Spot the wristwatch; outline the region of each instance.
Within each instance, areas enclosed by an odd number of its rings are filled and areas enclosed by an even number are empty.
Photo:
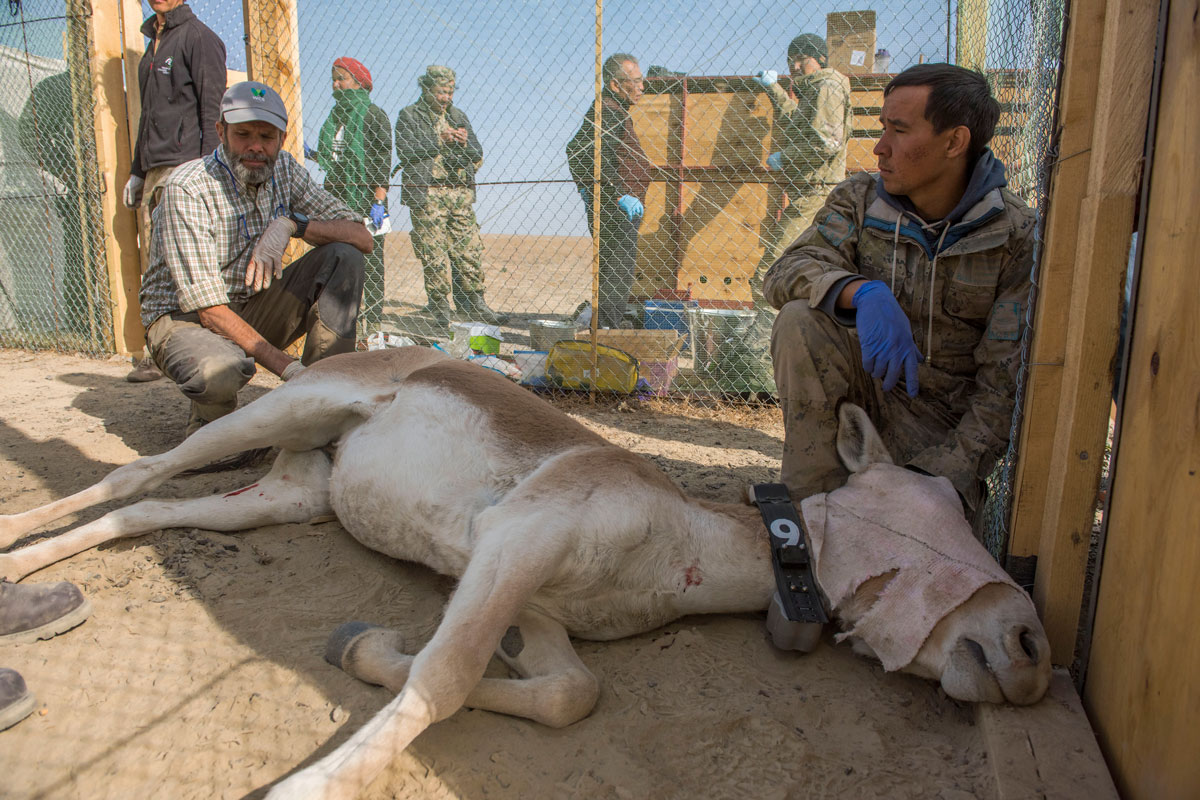
[[[292,210],[287,217],[296,224],[296,228],[292,235],[292,238],[301,238],[305,235],[309,220],[308,216],[298,211]]]

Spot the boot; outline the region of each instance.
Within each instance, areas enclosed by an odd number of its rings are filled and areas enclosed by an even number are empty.
[[[444,329],[449,326],[451,311],[448,298],[444,296],[436,297],[430,296],[429,301],[422,311],[432,316],[436,326]]]
[[[509,321],[509,315],[494,311],[487,306],[484,300],[482,290],[473,292],[464,292],[463,303],[459,307],[460,311],[468,316],[470,320],[479,321],[491,325],[502,325]]]
[[[452,289],[452,297],[455,308],[458,313],[455,317],[467,321],[467,308],[470,303],[469,294],[466,290],[455,284]]]
[[[36,702],[19,673],[11,669],[0,668],[0,731],[10,727],[26,717],[33,712]]]
[[[51,584],[16,584],[0,580],[0,644],[31,643],[39,639],[48,639],[80,624],[90,616],[92,610],[89,602],[73,584],[66,582]]]
[[[126,381],[136,383],[140,383],[154,381],[165,377],[150,357],[146,356],[137,362],[132,370],[126,376]]]

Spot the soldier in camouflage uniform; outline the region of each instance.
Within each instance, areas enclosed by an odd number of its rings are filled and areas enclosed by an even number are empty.
[[[455,72],[447,66],[430,65],[418,81],[423,94],[417,102],[400,111],[395,128],[395,149],[403,172],[401,202],[411,208],[413,249],[422,263],[428,304],[426,309],[443,329],[449,322],[449,297],[452,291],[458,311],[470,319],[500,325],[508,318],[491,310],[484,301],[483,245],[473,207],[475,196],[475,173],[482,161],[483,151],[466,115],[452,103],[456,82]]]
[[[746,377],[765,391],[775,391],[770,376],[769,337],[775,314],[762,295],[762,282],[768,268],[811,223],[831,189],[846,178],[846,152],[853,126],[850,83],[845,75],[827,66],[827,50],[824,38],[807,32],[791,40],[787,55],[791,76],[791,92],[783,90],[774,71],[760,71],[754,80],[764,87],[776,110],[771,152],[766,166],[780,176],[768,207],[768,217],[762,224],[764,252],[751,283],[752,296],[758,316],[747,337],[749,350],[758,357],[754,366],[761,375]],[[773,212],[783,205],[777,222]]]
[[[853,126],[850,83],[846,75],[826,66],[827,54],[825,39],[815,34],[802,34],[789,43],[788,58],[792,77],[790,94],[781,87],[773,71],[761,71],[755,79],[764,87],[776,110],[772,143],[774,151],[768,159],[768,167],[779,174],[781,194],[788,201],[777,223],[773,215],[763,224],[765,249],[752,284],[756,308],[768,307],[761,293],[762,280],[768,268],[782,253],[783,249],[808,227],[830,191],[846,178],[846,153]]]
[[[836,488],[847,478],[835,454],[836,404],[844,397],[867,406],[898,464],[949,479],[972,511],[982,500],[981,482],[1008,444],[1035,238],[1035,215],[1023,201],[1005,189],[1004,165],[986,148],[1000,111],[982,75],[946,64],[925,64],[902,72],[885,90],[881,138],[875,149],[881,174],[858,174],[836,187],[811,225],[770,268],[763,283],[766,300],[779,311],[770,343],[785,421],[782,479],[797,498]],[[906,391],[897,391],[902,375]]]

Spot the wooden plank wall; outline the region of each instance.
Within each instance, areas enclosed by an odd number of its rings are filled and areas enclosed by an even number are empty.
[[[1195,596],[1200,563],[1200,325],[1196,318],[1200,291],[1200,229],[1195,220],[1200,203],[1200,167],[1194,141],[1199,127],[1195,99],[1200,91],[1200,41],[1196,25],[1200,4],[1195,0],[1170,0],[1156,139],[1151,174],[1129,361],[1091,652],[1083,700],[1122,795],[1129,800],[1195,797],[1200,793],[1197,724],[1200,712],[1200,608]]]
[[[1022,450],[1018,486],[1044,485],[1044,507],[1040,518],[1030,512],[1028,494],[1018,496],[1012,527],[1026,543],[1033,534],[1038,538],[1034,597],[1050,641],[1055,664],[1071,664],[1079,626],[1089,547],[1099,489],[1114,377],[1112,368],[1118,342],[1119,309],[1140,178],[1147,123],[1158,10],[1142,0],[1107,0],[1103,15],[1085,13],[1090,0],[1082,0],[1075,27],[1103,20],[1095,99],[1089,114],[1095,120],[1090,145],[1089,169],[1082,186],[1056,182],[1050,201],[1056,225],[1047,231],[1047,252],[1063,257],[1062,273],[1042,273],[1042,289],[1062,299],[1059,305],[1039,299],[1035,336],[1061,336],[1059,353],[1034,355],[1033,363],[1062,362],[1056,393],[1029,394],[1023,418],[1041,426],[1045,416],[1055,419],[1049,448],[1043,439],[1035,452]],[[1068,64],[1072,74],[1083,65]]]

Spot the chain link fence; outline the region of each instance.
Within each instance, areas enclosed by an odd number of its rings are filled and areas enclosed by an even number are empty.
[[[874,4],[852,0],[821,5],[670,0],[659,5],[609,0],[602,7],[578,3],[402,2],[194,0],[192,8],[227,44],[228,67],[275,86],[293,111],[286,147],[367,220],[377,202],[388,211],[368,266],[360,345],[410,340],[464,354],[498,355],[492,365],[537,383],[548,368],[561,388],[595,383],[642,394],[769,400],[775,391],[767,348],[772,313],[757,292],[758,280],[777,252],[804,227],[840,175],[872,170],[884,87],[894,74],[915,63],[947,60],[984,71],[1003,110],[992,148],[1008,168],[1009,187],[1036,208],[1045,204],[1065,8],[1063,0],[899,0]],[[94,143],[86,0],[9,2],[1,35],[0,136],[0,343],[106,353],[113,347]],[[828,50],[828,66],[849,81],[843,153],[818,190],[777,167],[789,101],[808,117],[821,113],[792,82],[789,43],[800,33],[814,34]],[[617,52],[634,57],[644,81],[638,97],[622,71],[616,94],[629,105],[634,136],[607,153],[626,156],[635,143],[646,155],[641,209],[611,191],[608,165],[597,183],[588,122],[596,111],[599,63]],[[994,555],[1004,552],[1014,453],[993,475],[982,527]],[[453,71],[452,114],[439,123],[431,109],[450,74],[429,65]],[[550,359],[556,342],[591,338],[620,352],[592,348]],[[779,74],[774,88],[753,79],[762,70]],[[588,218],[600,207],[598,242]],[[369,169],[346,167],[365,156]],[[421,150],[435,140],[436,157]]]
[[[109,284],[104,256],[105,234],[100,209],[102,182],[97,170],[91,50],[91,5],[77,0],[10,1],[0,12],[0,346],[59,349],[96,355],[113,352],[113,331]]]

